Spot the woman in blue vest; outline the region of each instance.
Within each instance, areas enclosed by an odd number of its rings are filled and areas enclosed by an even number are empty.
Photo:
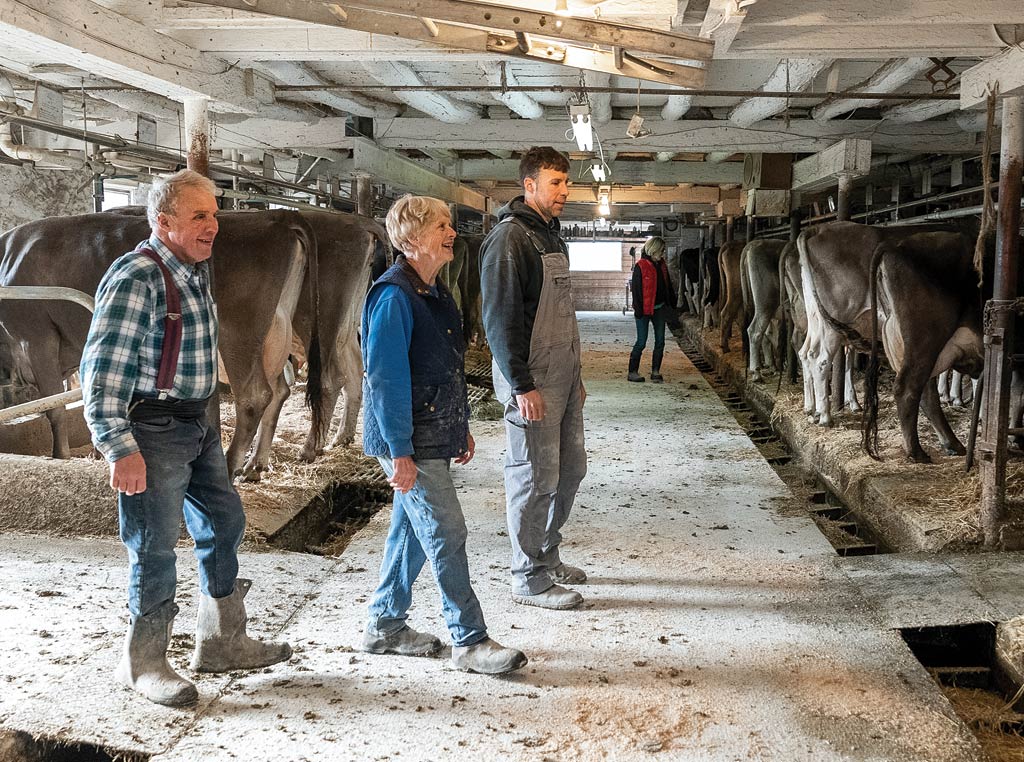
[[[627,379],[632,382],[644,382],[645,378],[639,373],[641,357],[647,342],[649,328],[653,323],[655,339],[652,361],[651,382],[662,383],[664,379],[660,372],[665,342],[665,316],[662,309],[674,292],[665,259],[666,245],[663,238],[655,235],[644,244],[641,258],[634,266],[631,278],[631,289],[636,325],[637,339],[630,356]]]
[[[448,290],[436,275],[452,259],[455,234],[447,206],[437,198],[406,196],[396,200],[385,219],[390,240],[403,254],[370,288],[363,310],[364,416],[364,451],[379,460],[394,491],[393,512],[378,585],[371,602],[361,649],[369,653],[426,656],[441,651],[442,643],[433,635],[415,631],[406,623],[414,583],[425,562],[430,563],[440,591],[443,610],[453,643],[452,662],[457,669],[494,675],[522,668],[528,661],[521,651],[503,647],[488,637],[480,605],[471,585],[466,550],[467,527],[449,470],[451,461],[465,465],[473,458],[475,444],[468,427],[469,409],[464,371],[464,342],[461,317]]]

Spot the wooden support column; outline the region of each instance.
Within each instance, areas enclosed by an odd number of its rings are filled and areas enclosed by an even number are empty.
[[[206,98],[185,98],[184,103],[184,110],[185,134],[187,149],[187,167],[205,176],[209,176],[209,147],[210,139]]]
[[[183,100],[185,138],[187,150],[187,168],[209,177],[209,125],[206,98],[187,98]],[[207,418],[214,429],[220,432],[220,420],[219,391],[211,396],[207,410]],[[211,295],[215,294],[214,270],[210,265],[209,270],[209,284]]]
[[[834,360],[831,381],[831,409],[837,413],[843,409],[845,402],[846,350],[844,346]],[[848,221],[850,217],[850,201],[853,179],[851,174],[843,173],[838,176],[837,221]]]
[[[731,216],[727,216],[725,226],[724,243],[732,242],[734,233],[734,226],[735,218]]]
[[[1000,531],[1005,514],[1005,494],[1010,373],[1009,358],[1013,350],[1014,312],[1008,308],[1015,297],[1018,264],[1022,165],[1024,161],[1024,96],[1019,95],[1003,99],[997,239],[997,256],[993,289],[991,325],[985,334],[984,418],[982,422],[979,465],[982,488],[980,520],[986,546],[994,546],[1000,541]]]
[[[371,177],[364,175],[360,175],[355,177],[353,185],[357,213],[363,216],[372,217],[372,192]]]

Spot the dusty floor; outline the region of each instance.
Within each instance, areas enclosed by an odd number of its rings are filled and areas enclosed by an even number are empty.
[[[493,637],[528,652],[530,665],[514,677],[492,678],[457,673],[446,660],[371,656],[355,652],[387,528],[387,512],[378,514],[337,559],[285,553],[245,553],[241,569],[256,580],[250,598],[251,632],[287,637],[297,651],[292,661],[257,673],[199,677],[201,704],[188,712],[159,708],[110,683],[124,624],[125,555],[116,540],[62,540],[23,534],[0,535],[0,655],[0,727],[151,753],[154,760],[635,760],[920,760],[929,762],[982,759],[977,743],[896,633],[884,583],[861,593],[872,567],[839,560],[809,518],[779,512],[787,491],[715,395],[674,344],[667,349],[663,386],[628,384],[624,378],[633,322],[614,312],[582,315],[590,470],[565,533],[564,557],[589,571],[585,605],[577,611],[555,612],[519,607],[510,602],[501,464],[503,437],[500,422],[476,422],[477,458],[456,474],[470,531],[470,567]],[[180,606],[172,661],[185,667],[195,613],[194,563],[185,547],[179,550]],[[433,579],[425,572],[417,589],[411,624],[444,635]],[[1020,599],[1004,593],[997,611],[1020,612]],[[930,616],[942,618],[944,599],[936,594]],[[1004,573],[1011,580],[1021,561],[1008,557]]]

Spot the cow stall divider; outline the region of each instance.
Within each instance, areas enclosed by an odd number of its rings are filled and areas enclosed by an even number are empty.
[[[71,301],[82,306],[91,313],[94,311],[94,298],[76,289],[63,287],[21,286],[0,286],[0,300],[8,299],[15,300],[62,300]],[[82,400],[82,390],[79,388],[17,405],[0,410],[0,425],[9,423],[19,418],[44,412]]]

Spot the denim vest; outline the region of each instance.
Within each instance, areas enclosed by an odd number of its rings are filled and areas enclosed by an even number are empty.
[[[438,279],[436,297],[401,257],[371,287],[370,293],[387,283],[399,286],[408,297],[413,315],[413,328],[408,352],[412,384],[413,445],[415,459],[452,458],[465,453],[469,433],[467,393],[464,371],[465,346],[462,329],[462,319],[447,288]],[[377,416],[381,405],[364,375],[364,423],[363,444],[366,455],[391,457],[388,447],[380,432]],[[369,317],[364,304],[362,325],[369,326]],[[362,345],[364,368],[366,364],[366,341]]]

